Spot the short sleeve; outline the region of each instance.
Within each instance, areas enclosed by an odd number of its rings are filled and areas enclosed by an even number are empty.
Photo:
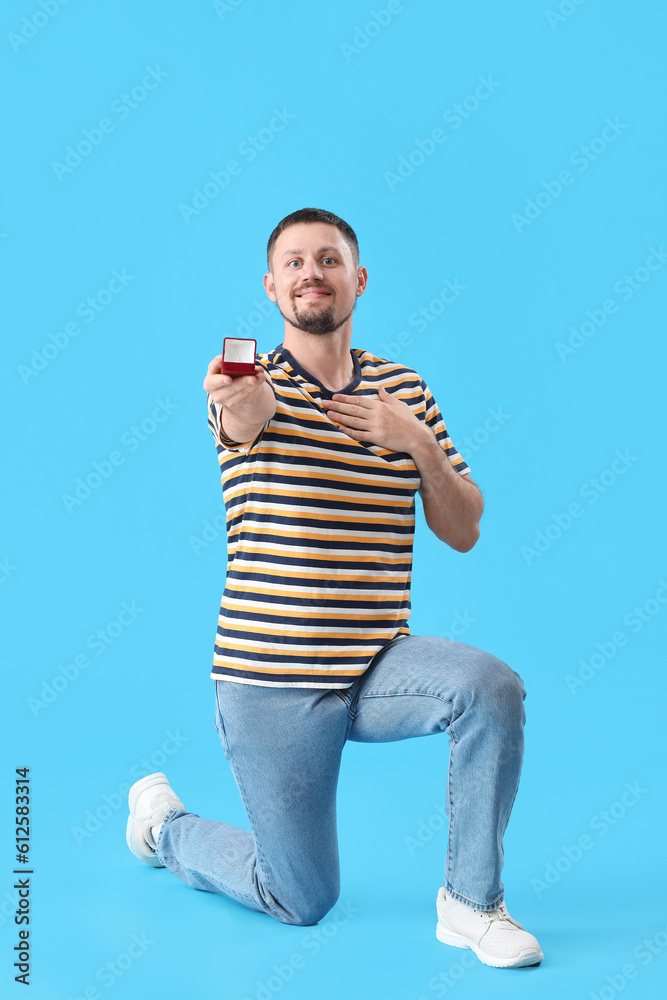
[[[426,383],[422,381],[426,406],[425,415],[425,422],[432,430],[440,446],[445,453],[455,471],[462,475],[471,475],[471,469],[457,450],[452,441],[437,403]]]
[[[221,422],[222,406],[213,401],[210,392],[207,396],[208,410],[208,423],[213,435],[218,449],[233,453],[248,454],[258,435],[252,440],[244,442],[234,441],[221,432],[222,423]],[[264,369],[268,384],[273,390],[273,381],[263,362],[265,356],[261,355],[258,361]]]

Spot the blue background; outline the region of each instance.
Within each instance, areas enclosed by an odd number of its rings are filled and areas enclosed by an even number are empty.
[[[658,997],[666,976],[664,683],[667,557],[664,542],[664,317],[666,266],[664,9],[612,2],[558,3],[393,3],[335,3],[68,3],[5,3],[0,32],[5,144],[0,229],[5,361],[2,378],[5,505],[0,598],[4,615],[5,695],[0,973],[2,996],[24,996],[13,980],[13,767],[32,768],[32,998],[217,996],[227,998],[378,996],[399,1000],[440,997],[616,996]],[[429,532],[418,506],[410,625],[414,634],[451,634],[509,661],[527,683],[526,753],[521,785],[505,840],[504,882],[509,911],[539,938],[546,959],[531,970],[492,970],[435,940],[435,896],[442,877],[447,834],[436,806],[443,801],[448,739],[346,746],[338,791],[343,915],[322,920],[322,945],[314,946],[312,928],[290,927],[140,864],[125,846],[126,788],[141,774],[163,769],[190,811],[247,827],[245,813],[215,731],[212,650],[226,564],[219,473],[202,384],[208,363],[243,320],[254,323],[260,352],[282,343],[284,323],[273,305],[259,321],[267,236],[284,215],[310,205],[336,212],[355,228],[370,282],[355,314],[352,344],[412,366],[426,379],[486,501],[479,543],[467,554],[455,553]],[[410,316],[436,299],[447,279],[466,288],[418,330]],[[232,159],[239,168],[194,215],[183,208]],[[63,500],[96,464],[108,473],[78,504]],[[146,947],[119,975],[97,972],[126,953],[135,934]],[[67,169],[58,166],[87,130],[99,141]],[[123,95],[140,86],[150,66],[153,88],[123,107]],[[288,981],[278,973],[296,953],[303,961]],[[267,131],[277,109],[289,118],[281,131]],[[557,347],[589,323],[570,354]],[[111,625],[109,645],[94,646],[96,632]],[[492,92],[473,98],[481,78],[493,81]],[[106,294],[114,268],[127,283]],[[259,135],[261,148],[251,160],[247,137]],[[125,602],[136,610],[114,626]],[[485,430],[491,409],[503,422]]]

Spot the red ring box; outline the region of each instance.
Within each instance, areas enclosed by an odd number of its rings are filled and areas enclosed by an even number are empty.
[[[255,374],[256,349],[256,339],[224,337],[221,367],[221,373],[235,376]]]

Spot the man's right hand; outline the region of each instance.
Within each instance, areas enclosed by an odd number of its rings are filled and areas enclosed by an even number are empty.
[[[233,376],[221,373],[222,355],[218,355],[208,364],[208,372],[203,383],[204,390],[211,395],[212,399],[240,421],[251,423],[266,419],[264,412],[267,408],[267,393],[264,385],[268,383],[265,371],[260,365],[255,365],[255,375]]]

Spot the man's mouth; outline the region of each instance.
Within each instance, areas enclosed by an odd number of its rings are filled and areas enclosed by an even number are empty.
[[[317,299],[325,297],[331,293],[320,290],[313,289],[309,289],[301,293],[297,293],[297,297],[300,297],[306,299]]]

